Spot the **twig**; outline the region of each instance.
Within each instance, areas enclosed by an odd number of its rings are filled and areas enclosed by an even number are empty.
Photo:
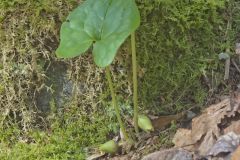
[[[229,78],[230,62],[230,58],[228,58],[227,60],[226,58],[225,67],[225,71],[224,80],[228,80]]]
[[[233,64],[239,73],[240,73],[240,69],[234,60],[233,59],[231,60]]]

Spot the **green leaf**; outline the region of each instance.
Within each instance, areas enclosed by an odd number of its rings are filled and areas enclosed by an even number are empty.
[[[59,47],[56,52],[58,57],[65,58],[72,58],[78,56],[87,51],[93,43],[93,50],[94,60],[97,65],[101,67],[105,67],[111,64],[116,54],[118,49],[125,40],[130,34],[136,30],[140,23],[140,15],[134,0],[87,0],[81,5],[72,12],[71,12],[66,21],[62,25],[60,33],[60,43]]]

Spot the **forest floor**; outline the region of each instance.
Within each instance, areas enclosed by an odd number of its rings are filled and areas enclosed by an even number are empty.
[[[207,106],[203,107],[201,111],[195,109],[194,107],[189,110],[179,114],[164,116],[150,116],[155,129],[155,131],[150,133],[142,132],[138,141],[127,153],[126,150],[121,150],[115,155],[111,155],[95,153],[87,159],[102,159],[125,160],[136,160],[140,159],[149,160],[171,160],[181,158],[178,160],[199,160],[203,159],[212,160],[219,160],[223,159],[230,160],[238,160],[240,155],[240,89],[239,83],[234,82],[239,82],[240,74],[240,68],[239,57],[236,56],[235,58],[231,58],[230,63],[225,65],[225,73],[229,75],[226,81],[228,85],[239,87],[229,92],[229,94],[221,94],[223,93],[213,95]],[[236,53],[238,52],[238,48],[236,48]]]

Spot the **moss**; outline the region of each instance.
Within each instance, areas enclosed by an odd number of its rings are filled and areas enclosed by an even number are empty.
[[[98,105],[100,100],[95,98],[101,91],[101,87],[102,79],[98,78],[101,71],[95,72],[95,66],[85,61],[77,59],[72,61],[66,61],[70,68],[73,63],[77,65],[71,69],[77,71],[68,75],[79,84],[84,84],[81,93],[77,89],[76,97],[58,111],[56,109],[56,103],[55,99],[51,99],[50,106],[53,110],[46,118],[43,113],[36,109],[35,103],[37,93],[44,88],[47,90],[52,88],[50,82],[55,83],[49,79],[48,70],[50,65],[57,61],[54,53],[58,43],[58,34],[61,22],[72,8],[77,5],[76,0],[69,0],[55,1],[51,0],[35,1],[16,0],[10,1],[4,0],[0,2],[0,41],[1,39],[0,50],[1,63],[0,70],[0,79],[3,83],[5,88],[4,95],[0,95],[1,100],[0,104],[2,113],[8,118],[1,119],[0,134],[1,146],[4,146],[1,151],[1,159],[82,159],[86,156],[82,148],[104,142],[107,138],[109,133],[113,131],[117,126],[114,117],[106,117],[104,108]],[[41,132],[45,134],[42,138],[33,136]],[[83,67],[78,71],[78,62]]]
[[[159,0],[154,2],[146,1],[138,1],[142,16],[142,24],[138,31],[138,58],[140,69],[144,69],[145,73],[141,79],[139,84],[141,101],[142,101],[145,107],[155,108],[154,110],[171,113],[178,110],[177,104],[182,106],[183,109],[194,104],[203,104],[207,95],[208,88],[204,86],[202,81],[203,73],[210,71],[216,66],[218,66],[217,54],[224,50],[225,40],[222,36],[225,32],[226,24],[222,14],[225,9],[225,0],[209,1],[196,1],[192,2],[186,1],[163,1]]]
[[[46,131],[42,131],[38,129],[32,129],[23,134],[21,133],[21,129],[17,126],[10,128],[6,130],[1,130],[0,142],[1,148],[0,155],[1,159],[17,159],[21,160],[30,159],[85,159],[86,153],[83,148],[87,147],[91,150],[97,147],[97,144],[105,142],[108,138],[108,134],[112,131],[110,124],[113,125],[112,120],[101,115],[96,113],[87,115],[81,115],[81,113],[75,105],[70,107],[66,108],[66,113],[63,118],[61,117],[57,118],[57,116],[53,114],[50,121],[51,125]]]

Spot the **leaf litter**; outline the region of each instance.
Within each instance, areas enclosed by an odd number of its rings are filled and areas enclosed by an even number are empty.
[[[234,93],[233,95],[223,100],[219,103],[212,105],[208,108],[204,110],[202,114],[192,120],[192,125],[191,129],[179,129],[174,137],[173,142],[177,148],[182,148],[188,150],[189,152],[193,152],[200,157],[204,157],[209,159],[230,159],[230,154],[235,151],[240,144],[239,140],[240,136],[240,115],[239,117],[240,109],[240,93]]]
[[[174,147],[169,149],[164,149],[147,155],[142,158],[144,160],[240,160],[240,116],[240,92],[236,92],[229,96],[223,97],[219,103],[212,105],[202,111],[202,114],[192,119],[191,128],[182,128],[178,129],[173,139]],[[156,145],[157,136],[150,138],[153,136],[150,134],[145,134],[146,138],[142,137],[141,142],[145,142],[136,146],[137,150],[131,151],[125,155],[121,155],[107,158],[118,160],[137,159],[141,159],[142,155],[139,153],[145,150],[153,151],[151,148]],[[156,117],[151,119],[154,124],[154,129],[164,128],[162,126],[158,126],[157,122],[163,119],[165,120],[166,117]],[[177,115],[173,115],[173,120],[179,120],[180,116],[182,118],[186,117],[186,113],[181,113]]]
[[[201,115],[192,119],[191,127],[190,129],[182,128],[178,129],[173,139],[174,147],[170,149],[167,149],[152,153],[144,157],[143,156],[143,160],[240,160],[240,113],[240,92],[236,92],[229,97],[225,97],[223,100],[216,104],[212,105],[204,110]]]

